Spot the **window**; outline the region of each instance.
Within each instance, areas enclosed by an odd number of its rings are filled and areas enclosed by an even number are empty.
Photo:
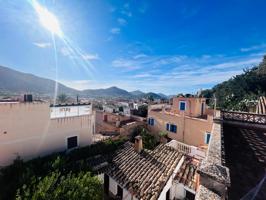
[[[185,111],[186,109],[186,102],[184,101],[180,101],[179,104],[179,110],[181,111]]]
[[[205,144],[209,144],[210,139],[211,135],[211,133],[207,132],[206,131],[204,138],[204,142]]]
[[[76,136],[71,137],[67,138],[67,149],[71,149],[77,147],[78,145],[78,137]]]
[[[119,197],[117,198],[122,200],[123,198],[123,190],[118,184],[117,186],[117,195],[115,196]]]
[[[152,126],[154,125],[155,120],[153,118],[149,118],[148,120],[148,124]]]
[[[177,126],[176,125],[167,123],[166,126],[166,130],[171,132],[176,133],[177,131]]]

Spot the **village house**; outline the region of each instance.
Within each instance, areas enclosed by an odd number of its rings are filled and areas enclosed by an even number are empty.
[[[143,118],[142,117],[134,116],[130,116],[124,115],[117,113],[113,113],[105,112],[100,110],[96,110],[96,135],[94,135],[98,138],[103,138],[120,135],[127,136],[132,132],[135,127],[140,126],[146,125]],[[100,135],[104,136],[105,137],[100,137]]]
[[[0,166],[4,166],[10,164],[18,156],[25,160],[40,156],[46,155],[54,152],[65,151],[92,144],[92,138],[95,131],[95,112],[93,112],[91,104],[51,105],[45,102],[39,102],[26,100],[26,102],[0,102]]]
[[[135,138],[135,143],[126,142],[121,148],[107,158],[105,158],[100,155],[87,159],[93,170],[98,171],[99,177],[103,181],[105,194],[111,198],[127,200],[135,199],[152,200],[158,199],[162,200],[173,199],[194,199],[199,183],[199,175],[196,173],[201,159],[203,159],[202,152],[198,151],[187,153],[183,152],[179,147],[178,142],[173,140],[166,144],[161,144],[153,150],[148,150],[143,148],[142,139],[141,135]],[[186,148],[190,148],[186,145],[182,144]]]
[[[182,142],[186,144],[195,146],[200,147],[206,147],[208,144],[211,135],[211,131],[213,123],[213,110],[208,109],[206,103],[206,98],[192,97],[188,98],[182,97],[175,97],[173,101],[172,105],[164,104],[160,104],[150,105],[148,111],[148,127],[152,133],[158,136],[160,132],[165,132],[168,138],[176,140]]]

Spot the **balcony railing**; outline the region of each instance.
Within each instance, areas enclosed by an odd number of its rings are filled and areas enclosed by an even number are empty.
[[[220,116],[222,120],[235,121],[246,122],[250,123],[261,124],[266,125],[266,115],[251,113],[243,112],[225,111],[221,111],[221,115]]]
[[[177,150],[187,155],[194,157],[198,159],[202,159],[205,158],[206,154],[207,153],[203,150],[194,146],[191,146],[175,140],[171,140],[167,145],[172,147]]]

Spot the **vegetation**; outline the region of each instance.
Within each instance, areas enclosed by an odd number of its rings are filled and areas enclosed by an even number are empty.
[[[58,103],[66,103],[68,100],[68,96],[64,93],[60,94],[59,94],[57,98]]]
[[[131,138],[131,142],[134,142],[134,138],[139,135],[142,136],[143,143],[143,147],[146,149],[152,150],[153,149],[156,147],[158,143],[155,137],[156,136],[154,136],[145,128],[141,126],[139,126],[135,128],[132,133]]]
[[[40,179],[33,177],[29,185],[25,185],[20,189],[18,191],[16,197],[17,200],[31,199],[34,200],[45,200],[52,199],[56,200],[75,199],[79,200],[81,199],[88,200],[86,199],[98,200],[103,199],[102,186],[100,182],[97,177],[91,176],[90,172],[81,172],[77,174],[69,173],[65,176],[60,173],[59,171],[56,171]]]
[[[86,158],[99,154],[108,154],[116,150],[126,141],[123,137],[115,141],[109,140],[82,148],[74,150],[67,154],[64,152],[51,154],[51,155],[24,162],[19,158],[15,160],[13,164],[0,170],[0,199],[80,199],[102,199],[102,188],[99,180],[90,173],[91,169],[86,161]]]
[[[245,69],[243,74],[234,77],[222,83],[217,85],[211,89],[202,91],[202,95],[207,98],[212,98],[215,96],[217,100],[217,107],[222,109],[231,110],[244,111],[248,111],[250,106],[253,106],[256,100],[261,96],[266,96],[266,55],[263,60],[259,65],[254,67],[250,69]],[[213,100],[208,103],[213,106],[214,102]]]
[[[139,106],[137,110],[133,110],[133,115],[136,115],[142,117],[147,117],[148,111],[148,105],[143,105]]]
[[[160,131],[159,133],[159,137],[165,137],[169,134],[168,133],[164,131]]]

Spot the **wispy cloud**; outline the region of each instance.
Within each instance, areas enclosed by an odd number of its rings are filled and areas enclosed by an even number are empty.
[[[109,31],[113,34],[120,34],[120,28],[114,27],[116,28],[113,28]]]
[[[148,56],[145,54],[138,54],[132,57],[135,59],[144,58]]]
[[[98,54],[91,54],[85,53],[87,54],[83,54],[82,57],[84,60],[99,60],[100,59]]]
[[[64,47],[63,46],[60,50],[60,51],[63,56],[70,56],[71,54],[70,50],[68,48]]]
[[[166,55],[154,56],[143,54],[137,54],[129,58],[120,58],[113,61],[112,66],[126,69],[118,71],[121,73],[121,77],[126,77],[124,81],[129,85],[132,84],[138,89],[145,88],[151,91],[163,92],[170,93],[170,91],[176,90],[176,92],[190,92],[202,88],[210,87],[213,85],[229,79],[231,77],[242,73],[244,68],[253,67],[262,61],[262,55],[257,55],[251,54],[247,56],[236,56],[204,55],[196,57],[191,57],[184,55]]]
[[[132,12],[130,10],[130,4],[129,3],[125,3],[122,8],[121,10],[121,14],[126,15],[128,17],[132,17]]]
[[[140,65],[139,65],[133,61],[131,60],[125,59],[119,58],[121,59],[116,59],[112,61],[112,66],[116,68],[122,68],[127,71],[135,70],[140,68]]]
[[[51,43],[45,42],[34,42],[33,44],[38,47],[41,48],[47,48],[51,46]]]
[[[137,74],[132,77],[136,78],[145,78],[153,76],[152,75],[148,73],[140,73],[142,74]]]
[[[123,18],[118,18],[117,21],[120,25],[126,25],[127,23],[127,21]]]
[[[248,52],[258,50],[266,49],[266,44],[262,44],[258,45],[254,45],[246,48],[241,48],[240,51],[243,52]]]

